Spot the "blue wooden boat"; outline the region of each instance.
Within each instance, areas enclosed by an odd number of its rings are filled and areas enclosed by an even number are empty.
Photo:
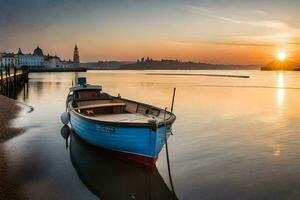
[[[159,154],[171,132],[171,128],[176,118],[174,114],[157,107],[118,97],[112,96],[106,93],[102,92],[102,86],[82,84],[81,85],[70,88],[70,92],[67,98],[67,108],[69,113],[70,121],[73,131],[84,140],[89,143],[98,147],[104,148],[123,155],[128,158],[142,163],[149,166],[154,166]]]

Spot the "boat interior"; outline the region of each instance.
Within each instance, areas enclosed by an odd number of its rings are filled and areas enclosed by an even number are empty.
[[[92,90],[82,90],[74,91],[74,100],[72,105],[75,111],[91,119],[103,121],[117,122],[130,123],[149,123],[154,120],[159,123],[164,121],[164,116],[165,112],[164,110],[140,103],[124,99],[117,97],[113,97],[109,95],[98,90]],[[165,118],[167,120],[171,118],[171,114],[167,112]]]

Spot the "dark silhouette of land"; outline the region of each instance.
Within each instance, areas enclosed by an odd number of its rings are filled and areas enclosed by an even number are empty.
[[[238,78],[250,78],[250,76],[244,75],[232,75],[216,74],[211,74],[189,73],[147,73],[147,75],[160,75],[177,76],[206,76],[217,77],[221,77]]]
[[[300,64],[294,62],[290,60],[278,61],[280,60],[274,60],[265,66],[261,68],[261,70],[268,71],[277,70],[294,71],[300,71]]]
[[[88,69],[101,70],[253,70],[260,69],[260,66],[248,65],[235,65],[215,64],[211,64],[199,62],[184,62],[177,60],[155,60],[148,58],[141,58],[135,62],[127,61],[100,61],[92,63],[93,62],[87,63],[82,63],[80,66]]]
[[[81,63],[80,66],[87,69],[92,70],[107,70],[120,69],[120,66],[133,63],[133,61],[97,61],[99,62],[95,62]]]
[[[215,64],[211,64],[199,62],[184,62],[177,60],[160,60],[160,61],[147,58],[147,59],[142,58],[142,59],[134,63],[123,65],[120,66],[120,69],[129,70],[252,70],[259,69],[259,67],[250,65],[245,66],[241,65],[235,65]]]

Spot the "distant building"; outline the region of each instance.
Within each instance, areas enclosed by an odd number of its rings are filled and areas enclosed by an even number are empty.
[[[49,54],[46,56],[44,56],[44,67],[47,68],[55,68],[62,67],[62,65],[61,61],[59,57],[55,55],[56,56],[50,56]]]
[[[72,68],[73,67],[73,63],[70,59],[67,61],[65,60],[61,61],[62,65],[62,67],[67,68]]]
[[[43,67],[50,68],[65,68],[80,67],[79,51],[77,45],[76,46],[75,44],[73,61],[69,60],[61,60],[58,56],[44,55],[43,51],[39,46],[35,49],[34,50],[32,54],[30,53],[25,55],[19,47],[18,52],[17,54],[13,53],[0,53],[0,67],[3,66],[3,67],[14,66],[19,67],[26,66],[30,68],[39,68]]]
[[[80,67],[80,62],[79,51],[76,43],[74,50],[73,61],[73,67]]]
[[[39,49],[39,45],[34,51],[33,55],[34,55],[42,57],[44,56],[43,53],[42,49],[40,47]]]
[[[13,53],[1,53],[0,58],[0,66],[3,67],[18,66],[18,55]]]
[[[73,67],[73,62],[71,60],[65,61],[67,60],[61,60],[58,56],[54,55],[56,56],[50,56],[49,54],[45,56],[44,57],[45,60],[44,63],[45,68],[69,68]]]
[[[19,66],[27,66],[32,68],[39,67],[43,67],[44,65],[44,57],[42,49],[41,50],[38,46],[34,51],[33,54],[23,54],[23,53],[19,47],[18,56],[18,62]]]

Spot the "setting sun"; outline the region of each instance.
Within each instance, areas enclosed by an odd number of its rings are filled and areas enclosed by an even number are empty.
[[[277,55],[277,59],[281,61],[284,61],[285,60],[287,56],[285,52],[279,52]]]

